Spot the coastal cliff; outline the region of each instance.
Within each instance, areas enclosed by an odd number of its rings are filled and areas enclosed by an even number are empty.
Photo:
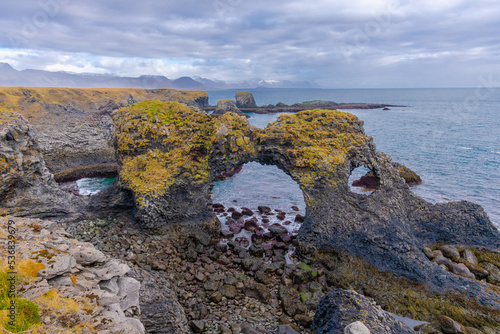
[[[208,105],[208,96],[206,92],[198,91],[180,91],[173,89],[85,89],[51,88],[0,87],[0,107],[16,112],[24,116],[31,126],[37,131],[39,150],[43,153],[47,168],[53,173],[78,167],[115,163],[114,152],[111,141],[111,135],[113,128],[111,117],[112,112],[120,108],[143,100],[178,101],[194,107],[204,107]]]
[[[135,102],[117,109],[112,115],[113,131],[110,135],[114,160],[118,169],[118,180],[109,188],[90,198],[81,198],[59,189],[49,168],[45,167],[45,153],[39,152],[37,135],[29,119],[5,109],[1,111],[0,154],[3,199],[1,203],[3,215],[42,217],[68,221],[67,229],[77,237],[94,243],[114,256],[132,261],[139,269],[134,274],[137,280],[171,282],[179,297],[157,293],[152,282],[141,296],[142,321],[151,332],[158,327],[154,305],[161,305],[166,314],[182,305],[186,313],[176,328],[185,328],[188,319],[191,330],[198,332],[220,328],[229,315],[221,313],[217,320],[208,319],[208,308],[219,315],[223,307],[240,307],[245,295],[256,300],[258,314],[284,312],[288,321],[299,330],[325,326],[321,319],[312,321],[317,304],[333,288],[355,289],[392,312],[435,323],[441,315],[453,318],[465,327],[486,329],[500,326],[500,310],[496,272],[499,262],[500,234],[481,207],[465,201],[433,205],[413,194],[389,156],[376,150],[372,138],[365,134],[362,121],[352,114],[328,110],[308,110],[282,116],[262,130],[251,126],[246,118],[230,113],[212,116],[182,103],[154,100]],[[275,165],[293,178],[301,187],[306,203],[306,216],[299,218],[302,224],[297,236],[290,236],[279,226],[272,227],[267,234],[258,234],[254,222],[242,220],[244,227],[256,235],[253,246],[241,246],[235,239],[219,245],[221,226],[213,210],[226,210],[213,204],[210,196],[213,184],[243,164],[251,161]],[[428,255],[443,244],[454,245],[462,251],[476,252],[489,270],[488,275],[476,268],[477,276],[457,274],[452,263],[444,262],[444,268],[435,263],[439,253]],[[380,182],[370,196],[353,193],[347,184],[351,171],[360,166],[367,167]],[[287,264],[284,250],[297,246],[295,265]],[[253,212],[236,213],[227,210],[236,219],[253,216]],[[103,223],[93,223],[98,215],[110,218]],[[273,327],[279,322],[277,317],[268,319]],[[217,270],[230,275],[231,279],[216,274]],[[457,265],[466,260],[459,257],[454,260]],[[169,323],[171,318],[157,321]],[[261,242],[272,238],[274,243]]]

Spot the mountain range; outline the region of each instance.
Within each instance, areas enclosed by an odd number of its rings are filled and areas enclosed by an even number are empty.
[[[230,89],[273,88],[317,88],[316,85],[306,81],[292,81],[252,79],[240,82],[228,82],[217,80],[212,80],[201,77],[182,77],[175,79],[170,79],[164,76],[158,75],[144,75],[137,77],[125,77],[108,74],[84,74],[64,72],[54,72],[39,70],[28,69],[19,71],[15,69],[8,63],[0,63],[0,86],[50,87],[87,88],[143,88],[147,89],[164,88],[171,88],[187,90],[207,90]]]

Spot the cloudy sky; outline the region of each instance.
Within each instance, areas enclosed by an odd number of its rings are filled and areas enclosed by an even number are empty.
[[[138,76],[143,74],[162,75],[175,79],[181,76],[196,76],[229,81],[259,78],[270,80],[307,80],[326,88],[429,87],[475,87],[481,84],[479,77],[489,77],[500,83],[500,2],[496,0],[425,0],[417,1],[395,0],[317,0],[313,2],[290,0],[177,0],[84,0],[7,0],[0,3],[0,62],[7,62],[19,70],[30,68],[57,71],[108,73],[127,76]]]

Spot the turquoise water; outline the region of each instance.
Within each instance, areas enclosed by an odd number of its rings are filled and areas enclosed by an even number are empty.
[[[77,186],[79,191],[79,195],[84,196],[94,195],[104,189],[108,187],[113,183],[116,178],[83,178],[76,181]]]
[[[347,110],[363,120],[366,133],[373,137],[378,149],[391,155],[393,160],[404,164],[417,172],[425,182],[421,185],[412,189],[416,194],[431,202],[444,202],[450,200],[468,200],[483,206],[493,222],[499,227],[500,220],[500,89],[491,90],[483,89],[363,89],[356,90],[286,89],[257,89],[251,90],[258,105],[275,104],[280,101],[287,104],[318,99],[335,101],[339,103],[358,102],[394,104],[408,106],[403,108],[393,108],[389,110]],[[244,166],[244,171],[249,183],[261,188],[259,192],[276,192],[276,186],[258,182],[268,172],[257,165]],[[238,184],[226,183],[216,186],[213,197],[216,202],[221,194],[238,194]],[[234,98],[234,94],[237,90],[209,91],[210,104],[214,104],[220,99]],[[261,115],[251,114],[250,123],[263,128],[267,123],[275,120],[279,115]],[[250,195],[244,199],[246,206],[256,205]],[[298,190],[291,189],[282,191],[291,193]]]

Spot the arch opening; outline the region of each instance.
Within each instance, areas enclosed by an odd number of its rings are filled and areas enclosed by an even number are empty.
[[[108,177],[101,177],[83,178],[73,181],[62,182],[58,184],[62,190],[69,192],[78,196],[92,196],[109,187],[115,181],[117,176],[110,176]]]
[[[265,260],[270,260],[276,256],[285,256],[286,260],[290,261],[290,256],[295,249],[297,233],[305,218],[306,205],[304,200],[304,196],[297,182],[275,165],[264,165],[257,162],[249,162],[243,166],[239,172],[229,178],[216,182],[212,190],[212,204],[214,212],[220,220],[223,238],[221,242],[231,245],[238,245],[263,256]]]
[[[352,170],[349,178],[348,183],[351,192],[358,194],[370,196],[379,186],[379,179],[374,172],[370,169],[364,166],[360,166]]]
[[[54,179],[59,185],[62,190],[78,196],[92,196],[109,187],[115,180],[118,176],[118,165],[114,164],[106,164],[83,166],[73,168],[55,173],[54,175]]]

